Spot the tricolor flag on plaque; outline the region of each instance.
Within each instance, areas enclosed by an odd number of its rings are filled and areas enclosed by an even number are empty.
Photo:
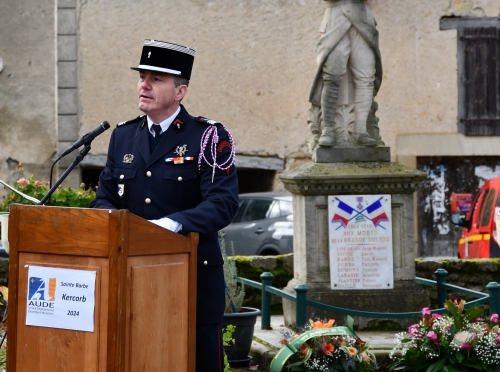
[[[338,202],[338,204],[335,212],[332,219],[332,222],[339,222],[345,227],[346,227],[354,210],[353,208],[348,205],[337,198],[335,198]]]
[[[366,210],[368,212],[370,219],[371,219],[374,226],[378,226],[381,222],[385,221],[389,221],[389,219],[385,211],[384,210],[380,199],[379,199],[367,207]]]

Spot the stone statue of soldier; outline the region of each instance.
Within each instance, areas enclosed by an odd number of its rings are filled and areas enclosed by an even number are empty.
[[[318,69],[314,79],[309,98],[312,106],[309,112],[309,123],[313,137],[310,147],[311,151],[318,146],[329,147],[346,147],[365,146],[370,147],[384,144],[379,134],[378,123],[375,113],[378,107],[373,99],[380,87],[382,76],[382,66],[375,20],[365,0],[325,0],[327,6],[320,29],[322,35],[318,44]]]

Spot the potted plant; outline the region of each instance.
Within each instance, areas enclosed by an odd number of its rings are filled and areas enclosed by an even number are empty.
[[[237,272],[236,263],[234,259],[234,249],[232,246],[232,253],[233,259],[229,259],[225,247],[225,241],[221,232],[219,236],[221,251],[224,261],[224,275],[226,287],[226,306],[223,323],[223,329],[231,325],[235,327],[232,336],[234,342],[224,347],[230,367],[234,368],[243,367],[249,364],[252,358],[249,355],[254,333],[254,328],[257,318],[262,312],[258,309],[242,306],[243,299],[245,294],[243,285],[237,282]]]
[[[448,313],[443,315],[434,313],[428,308],[422,309],[422,318],[420,322],[410,326],[407,333],[401,333],[396,336],[396,345],[391,354],[391,358],[396,361],[388,367],[390,371],[445,371],[449,372],[474,371],[500,371],[500,331],[498,323],[500,317],[496,314],[492,314],[488,320],[484,315],[484,309],[474,306],[466,310],[464,299],[458,303],[447,300],[445,306]]]
[[[9,246],[7,235],[8,229],[8,214],[10,205],[15,203],[20,204],[35,204],[47,194],[48,190],[48,182],[35,180],[34,175],[26,179],[23,177],[19,179],[11,186],[0,180],[0,183],[9,191],[0,204],[1,243],[8,254]],[[49,202],[45,205],[86,208],[95,197],[95,192],[91,189],[85,189],[85,185],[81,184],[79,189],[74,189],[70,187],[59,187],[52,195]],[[19,168],[22,172],[22,163]]]

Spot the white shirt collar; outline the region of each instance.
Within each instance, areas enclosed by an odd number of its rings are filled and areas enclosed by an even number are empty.
[[[175,113],[171,116],[160,123],[155,123],[160,125],[162,129],[161,134],[167,131],[167,130],[179,113],[181,109],[180,106],[179,106]],[[148,128],[151,134],[155,135],[155,133],[153,129],[152,131],[152,126],[154,123],[147,115],[148,127]]]

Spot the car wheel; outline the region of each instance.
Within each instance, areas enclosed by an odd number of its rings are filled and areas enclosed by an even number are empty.
[[[264,256],[273,256],[281,254],[273,248],[264,248],[259,254],[259,255]]]

